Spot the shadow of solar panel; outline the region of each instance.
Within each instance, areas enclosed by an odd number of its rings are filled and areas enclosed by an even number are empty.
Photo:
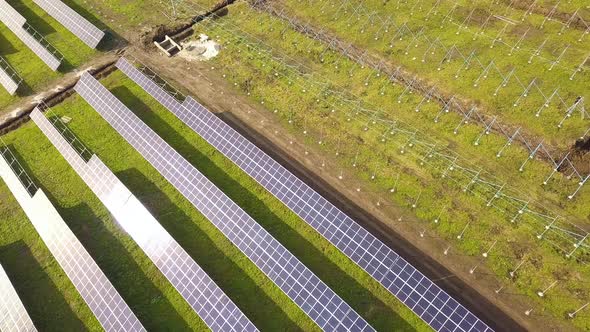
[[[195,311],[213,331],[257,331],[257,329],[229,298],[157,221],[96,155],[92,155],[87,163],[63,136],[39,110],[35,109],[31,114],[31,118],[63,156],[112,214],[122,227],[134,240]]]
[[[331,331],[339,330],[350,331],[373,331],[372,327],[345,302],[264,229],[194,167],[147,126],[113,95],[90,75],[84,75],[74,89],[126,140],[206,217],[315,322],[324,330]]]
[[[58,213],[42,190],[37,190],[35,194],[31,197],[16,175],[12,170],[4,158],[0,158],[0,174],[45,244],[102,326],[107,331],[146,331],[141,324],[113,286]]]
[[[4,0],[0,0],[0,20],[29,48],[47,65],[53,70],[56,71],[59,67],[64,57],[50,44],[31,26],[27,23],[24,17],[15,10]]]
[[[0,264],[0,331],[23,332],[35,332],[37,331],[32,321],[18,295],[12,285],[3,267]]]
[[[79,38],[86,44],[93,49],[97,47],[100,42],[105,35],[105,33],[99,29],[75,11],[61,1],[57,0],[34,0],[34,2],[42,8],[71,32]]]
[[[310,187],[192,98],[188,97],[181,105],[162,89],[122,57],[117,63],[117,67],[174,114],[188,126],[253,178],[358,265],[379,282],[434,329],[438,331],[493,331],[489,327],[460,304],[396,253]]]

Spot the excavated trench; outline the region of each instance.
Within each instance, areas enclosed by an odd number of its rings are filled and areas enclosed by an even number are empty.
[[[550,15],[553,10],[553,6],[547,7],[543,6],[543,4],[536,3],[534,0],[503,0],[503,3],[514,8],[524,11],[528,11],[531,8],[532,13],[544,16]],[[551,16],[552,20],[557,20],[566,25],[569,21],[569,26],[578,29],[582,31],[582,32],[588,29],[588,22],[584,21],[580,16],[578,16],[570,22],[573,13],[562,12],[557,10]],[[535,3],[535,4],[532,8],[530,7]]]
[[[226,7],[236,2],[238,0],[221,0],[209,10],[206,12],[184,21],[171,27],[164,25],[160,25],[140,36],[140,42],[144,49],[149,49],[153,48],[153,42],[162,42],[167,35],[176,41],[183,40],[191,35],[193,31],[192,27],[199,22],[207,18],[215,15],[222,16],[227,13]]]
[[[21,110],[18,116],[6,119],[4,122],[0,123],[0,136],[18,128],[22,125],[30,120],[29,114],[40,104],[46,107],[51,107],[60,103],[68,97],[74,94],[74,87],[78,81],[78,78],[68,81],[62,89],[48,95],[41,100],[39,104],[33,102]],[[116,61],[112,60],[98,67],[87,71],[97,79],[103,78],[116,70],[115,65]]]

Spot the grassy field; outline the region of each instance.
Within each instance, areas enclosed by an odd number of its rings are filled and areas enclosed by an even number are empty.
[[[173,236],[209,274],[261,330],[318,330],[312,321],[301,311],[243,255],[122,139],[77,95],[54,107],[49,116],[67,115],[74,119],[69,126],[117,175],[138,197]],[[262,188],[127,79],[117,72],[104,79],[103,83],[139,116],[278,239],[376,328],[385,331],[409,330],[428,331],[427,327],[398,301]],[[47,193],[66,221],[146,327],[150,330],[202,330],[204,325],[131,240],[115,223],[104,208],[38,129],[30,123],[2,138],[15,151],[29,172]],[[14,201],[5,186],[1,186],[0,196],[10,198],[2,201],[0,232],[0,263],[5,266],[39,330],[96,330],[98,325]],[[55,320],[53,310],[64,317],[63,321]],[[39,293],[46,294],[47,301],[39,301]]]
[[[339,70],[314,60],[324,47],[293,33],[277,20],[254,20],[247,6],[231,7],[229,16],[202,24],[197,30],[217,38],[225,47],[220,56],[212,61],[213,67],[221,69],[227,79],[248,95],[281,118],[286,127],[306,141],[333,155],[337,153],[339,162],[334,171],[345,168],[356,172],[369,191],[378,191],[384,193],[385,200],[407,207],[408,213],[418,215],[425,222],[415,227],[447,240],[463,254],[479,256],[494,244],[494,251],[484,264],[504,283],[514,286],[539,306],[545,314],[560,318],[569,310],[579,307],[588,295],[587,278],[587,265],[562,257],[572,249],[564,244],[556,233],[539,241],[535,238],[544,229],[535,216],[517,211],[523,207],[495,201],[490,208],[485,205],[494,194],[487,186],[468,182],[475,175],[465,171],[445,172],[449,165],[442,159],[431,160],[424,157],[429,154],[419,142],[420,138],[402,134],[390,135],[391,122],[387,125],[355,108],[350,108],[334,95],[326,92],[330,88],[342,86],[372,103],[380,98],[379,85],[363,85],[364,74],[356,74],[350,79],[347,69],[354,66],[342,58],[338,58]],[[445,131],[429,129],[428,134],[442,138],[463,155],[476,156],[470,161],[480,168],[494,170],[494,176],[510,187],[517,187],[525,195],[522,204],[530,197],[555,207],[567,215],[578,215],[581,221],[587,223],[586,188],[575,202],[568,202],[557,192],[569,182],[563,177],[559,177],[552,190],[541,189],[539,180],[549,169],[541,163],[530,163],[523,174],[513,170],[527,157],[516,148],[498,161],[488,156],[505,142],[491,135],[479,157],[472,142],[481,131],[465,125],[465,134],[451,140]],[[556,279],[560,281],[555,296],[539,299],[535,294]],[[294,66],[302,62],[308,67],[291,70],[281,61],[274,61],[271,56],[288,55],[286,62]],[[508,273],[523,259],[526,263],[515,280],[507,278]],[[402,117],[413,112],[402,103],[393,115]],[[588,320],[582,316],[573,322],[581,328],[587,328]],[[585,261],[587,256],[581,249],[577,254],[578,259]],[[419,126],[428,122],[414,119],[412,125]],[[269,44],[272,48],[271,54],[260,50]],[[444,221],[437,224],[431,222],[438,217]],[[257,37],[264,37],[265,45],[261,45]],[[330,63],[331,59],[325,55],[323,63]],[[299,73],[309,68],[314,72]],[[395,194],[390,193],[391,188],[397,189]],[[459,242],[457,234],[463,234]]]
[[[584,62],[590,50],[590,38],[583,36],[583,31],[571,28],[562,31],[563,25],[552,21],[547,22],[540,28],[545,16],[528,14],[523,22],[517,10],[506,10],[502,5],[490,7],[488,3],[479,4],[466,1],[443,1],[435,7],[436,1],[422,1],[419,6],[414,3],[384,2],[379,0],[343,2],[286,0],[277,2],[285,5],[289,12],[331,32],[338,37],[381,57],[393,66],[400,65],[424,80],[435,85],[447,96],[454,95],[471,100],[483,113],[500,116],[501,122],[514,126],[522,126],[528,133],[538,136],[533,142],[543,139],[554,146],[566,147],[586,131],[590,125],[589,119],[580,119],[579,113],[567,120],[561,129],[556,126],[564,118],[566,109],[580,96],[590,99],[590,92],[586,88],[590,83],[590,77],[586,74],[589,62],[570,80],[574,70]],[[492,68],[486,78],[481,77],[483,70],[492,61],[505,77],[513,68],[515,75],[504,88],[500,88],[498,94],[494,94],[504,79]],[[525,89],[516,83],[515,76],[526,86],[535,78],[541,90],[534,89],[514,107],[513,105]],[[481,29],[493,9],[494,14],[511,16],[517,25],[493,17],[486,24],[485,29]],[[556,88],[563,101],[563,105],[556,94],[547,107],[542,107],[546,97],[550,97]],[[449,49],[453,47],[463,53],[461,57],[456,51],[449,55],[442,49],[441,44]],[[473,51],[475,56],[468,65],[468,70],[463,57],[467,58]],[[543,45],[536,57],[530,56]],[[559,62],[552,66],[552,62],[559,58]],[[405,24],[406,29],[397,30]],[[567,48],[564,56],[559,55]],[[421,37],[414,38],[419,32]],[[535,116],[540,109],[541,115]]]

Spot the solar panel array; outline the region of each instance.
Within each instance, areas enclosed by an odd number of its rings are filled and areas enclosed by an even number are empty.
[[[182,105],[126,60],[122,58],[117,62],[117,67],[171,111],[182,121],[242,169],[368,273],[411,309],[428,324],[437,331],[493,331],[489,327],[382,242],[269,156],[234,130],[211,112],[190,97],[185,100]]]
[[[42,190],[37,190],[32,197],[5,160],[0,157],[0,174],[39,234],[45,244],[102,326],[107,331],[145,331],[141,324],[110,282],[64,221]]]
[[[59,0],[34,0],[34,2],[42,8],[55,19],[90,47],[95,49],[106,34],[75,11],[61,1]]]
[[[99,114],[206,217],[313,320],[324,330],[373,331],[372,327],[335,293],[264,229],[194,167],[147,126],[113,95],[91,76],[86,74],[82,76],[75,89]]]
[[[15,71],[8,63],[3,57],[0,57],[0,83],[10,95],[14,95],[16,92],[22,80]]]
[[[57,128],[36,108],[31,114],[31,118],[109,210],[118,222],[124,228],[195,311],[213,331],[256,331],[257,329],[230,299],[181,247],[96,155],[93,155],[87,163],[76,151]],[[55,118],[56,124],[61,120]]]
[[[23,304],[19,298],[6,273],[2,266],[0,264],[0,331],[15,332],[35,332],[37,331]]]
[[[48,42],[27,23],[25,18],[21,15],[4,0],[0,0],[0,20],[28,47],[44,62],[53,70],[56,71],[59,67],[64,56],[58,53]]]

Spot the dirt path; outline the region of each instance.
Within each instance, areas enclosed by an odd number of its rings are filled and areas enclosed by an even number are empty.
[[[77,82],[80,76],[84,71],[88,71],[92,72],[103,69],[114,63],[118,58],[117,52],[109,52],[93,59],[81,66],[77,69],[67,73],[62,77],[52,82],[51,87],[45,90],[32,95],[21,98],[15,103],[0,111],[0,134],[10,130],[24,121],[28,121],[28,115],[40,102],[49,103],[50,100],[56,99],[55,102],[60,102],[60,96],[64,96],[68,95],[73,87]]]
[[[329,165],[333,162],[321,152],[312,150],[299,138],[287,133],[285,129],[276,119],[274,115],[235,91],[220,74],[206,62],[189,62],[180,58],[167,58],[140,50],[134,49],[128,52],[155,70],[173,84],[194,96],[223,119],[287,168],[306,182],[386,243],[468,308],[499,331],[568,331],[569,327],[540,316],[527,316],[523,313],[530,308],[527,297],[516,295],[508,289],[497,294],[494,290],[500,287],[491,273],[480,267],[476,273],[470,274],[468,269],[479,262],[476,258],[451,253],[447,255],[443,254],[447,244],[437,238],[431,237],[421,238],[416,227],[418,220],[413,216],[403,212],[399,207],[390,205],[377,207],[375,202],[383,200],[378,194],[364,191],[358,192],[350,182],[340,180],[333,168],[321,166],[320,159]],[[344,179],[353,179],[355,175],[344,173]],[[397,221],[402,215],[404,222]]]

